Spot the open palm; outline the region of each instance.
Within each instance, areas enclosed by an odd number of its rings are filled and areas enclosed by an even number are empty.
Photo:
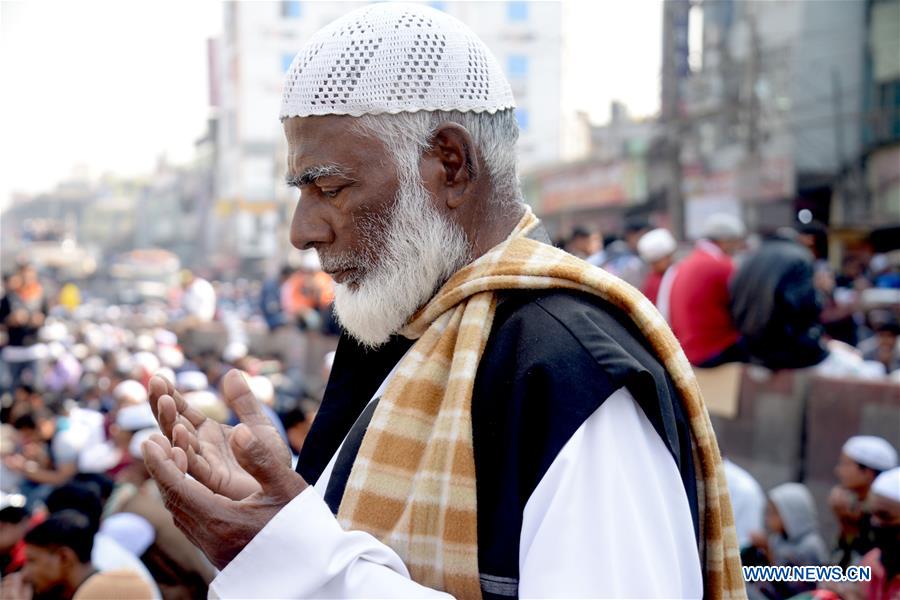
[[[260,485],[252,475],[242,468],[235,457],[230,443],[234,428],[208,418],[187,403],[168,381],[160,377],[154,377],[150,382],[150,401],[162,432],[174,446],[183,449],[187,465],[182,465],[188,473],[213,492],[235,500],[242,500],[260,490]],[[290,466],[290,453],[273,424],[261,409],[259,403],[250,391],[245,379],[239,371],[231,371],[225,376],[224,391],[224,400],[237,416],[272,453],[276,457]]]

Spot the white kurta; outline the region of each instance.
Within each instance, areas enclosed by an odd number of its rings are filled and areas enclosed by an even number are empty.
[[[636,597],[701,598],[702,576],[688,500],[674,459],[629,392],[624,387],[608,398],[568,440],[526,503],[520,539],[518,596],[523,597]],[[410,579],[406,566],[395,552],[365,532],[343,530],[323,499],[334,462],[334,456],[315,485],[307,488],[277,514],[210,585],[210,598],[449,598],[447,594],[421,586]],[[492,581],[500,589],[515,582]]]

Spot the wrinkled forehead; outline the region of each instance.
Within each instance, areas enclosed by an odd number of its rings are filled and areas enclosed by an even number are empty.
[[[287,168],[289,176],[297,176],[310,169],[333,164],[345,171],[358,172],[384,165],[387,156],[384,145],[378,140],[365,134],[359,126],[359,118],[345,115],[328,115],[324,116],[294,117],[285,119],[283,124],[287,145]]]

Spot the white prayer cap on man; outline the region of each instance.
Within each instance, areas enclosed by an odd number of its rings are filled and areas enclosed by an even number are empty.
[[[650,231],[641,236],[637,246],[640,257],[647,263],[652,263],[669,256],[673,254],[677,248],[677,242],[671,233],[666,228],[658,228]]]
[[[134,346],[136,350],[146,352],[152,352],[156,347],[156,343],[153,337],[146,333],[142,333],[137,336],[134,341]]]
[[[90,351],[87,345],[79,343],[72,346],[71,353],[76,359],[80,361],[84,361],[90,355]]]
[[[174,386],[176,379],[175,372],[171,368],[167,367],[162,367],[156,371],[155,375],[164,378]]]
[[[192,407],[201,412],[205,416],[223,424],[228,418],[229,414],[229,409],[225,404],[214,392],[207,390],[189,392],[184,394],[185,401]]]
[[[726,213],[716,213],[708,217],[704,222],[702,229],[702,236],[707,239],[721,241],[731,241],[743,239],[746,235],[746,228],[743,222],[737,216]]]
[[[123,512],[112,515],[102,520],[99,532],[113,539],[138,559],[155,542],[156,532],[152,525],[142,516],[132,513]]]
[[[68,335],[68,331],[65,324],[63,322],[56,320],[49,320],[40,330],[38,334],[40,341],[47,342],[62,342]]]
[[[464,24],[448,14],[423,5],[399,3],[374,3],[346,14],[312,35],[294,59],[285,77],[280,119],[316,115],[360,115],[425,111],[495,112],[515,107],[512,91],[497,61],[485,44]]]
[[[184,392],[189,391],[206,390],[209,386],[207,375],[199,371],[184,371],[177,374],[175,384],[176,388],[180,391]]]
[[[254,396],[258,401],[271,407],[274,405],[275,393],[274,385],[268,377],[260,375],[249,378],[249,387]]]
[[[126,431],[133,432],[148,428],[155,427],[156,423],[150,404],[147,402],[123,407],[118,412],[116,418],[116,425],[121,429]]]
[[[245,343],[237,342],[232,342],[227,345],[223,351],[223,359],[230,364],[247,356],[249,350]]]
[[[154,426],[135,432],[133,435],[129,443],[128,451],[132,458],[139,460],[143,460],[142,451],[142,446],[143,442],[149,439],[153,434],[161,434],[161,431],[158,427]]]
[[[134,356],[135,365],[147,373],[152,373],[159,369],[161,365],[159,359],[155,354],[147,351],[139,351]]]
[[[9,507],[24,508],[26,501],[25,496],[17,493],[8,493],[0,490],[0,511]]]
[[[86,358],[83,363],[84,370],[89,373],[100,373],[104,368],[104,362],[101,356],[93,355]]]
[[[113,390],[113,397],[121,403],[138,404],[148,402],[148,392],[140,382],[133,380],[126,380],[119,383]]]
[[[864,466],[877,471],[886,471],[897,466],[898,458],[896,450],[889,442],[882,438],[868,435],[850,437],[842,448],[842,452],[854,461]]]
[[[176,346],[178,343],[177,334],[171,331],[163,329],[157,329],[154,333],[154,338],[158,346]]]
[[[184,355],[179,348],[172,346],[161,346],[157,352],[161,364],[167,367],[174,368],[179,368],[183,366],[184,362]]]
[[[875,494],[896,502],[900,502],[900,467],[896,467],[889,470],[882,472],[874,481],[870,491]]]

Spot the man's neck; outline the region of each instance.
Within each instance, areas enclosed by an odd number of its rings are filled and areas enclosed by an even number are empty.
[[[490,226],[479,228],[477,238],[472,241],[472,260],[477,259],[492,248],[505,240],[515,228],[525,212],[525,207],[521,204],[516,204],[513,209],[494,209],[484,216]]]
[[[68,599],[73,597],[80,586],[90,577],[97,572],[96,571],[91,563],[87,563],[76,567],[70,575],[65,585],[65,595],[64,597]]]

